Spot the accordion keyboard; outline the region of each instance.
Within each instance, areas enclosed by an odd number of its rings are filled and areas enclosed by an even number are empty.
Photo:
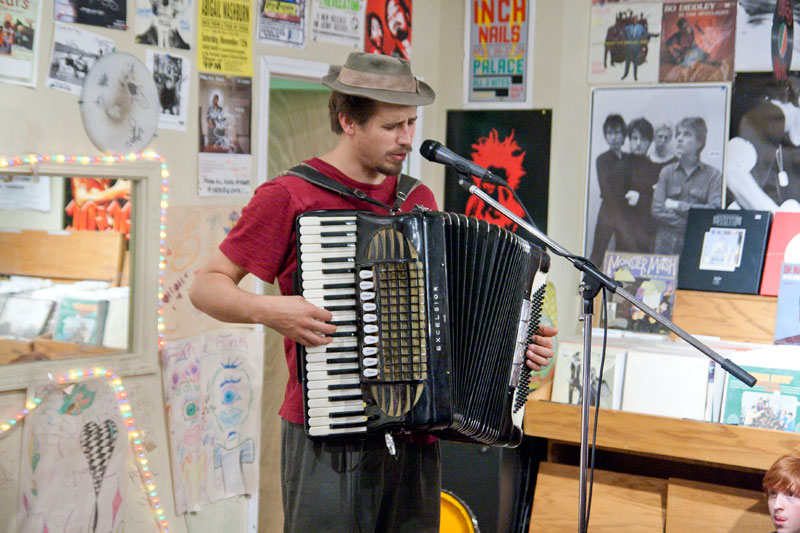
[[[305,349],[305,363],[308,392],[308,412],[309,434],[313,436],[366,432],[367,422],[359,377],[356,302],[355,246],[356,238],[356,216],[335,217],[303,217],[299,226],[300,258],[300,270],[302,282],[302,295],[310,302],[331,312],[333,316],[332,323],[338,327],[331,343]]]

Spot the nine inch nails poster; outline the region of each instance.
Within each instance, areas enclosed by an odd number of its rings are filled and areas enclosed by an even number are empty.
[[[465,14],[465,62],[464,105],[469,108],[509,108],[530,106],[532,99],[532,31],[535,0],[471,0]]]

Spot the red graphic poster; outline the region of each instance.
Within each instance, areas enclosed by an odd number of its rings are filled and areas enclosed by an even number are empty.
[[[550,110],[488,111],[447,111],[447,147],[456,153],[487,169],[508,183],[532,217],[534,223],[541,231],[546,232],[547,224],[551,122],[552,114]],[[445,191],[445,211],[464,213],[517,232],[517,225],[479,198],[472,196],[458,184],[457,173],[448,167]],[[475,177],[472,181],[514,213],[524,219],[524,210],[509,189],[486,183],[480,184]],[[528,237],[527,232],[522,232],[523,236]]]
[[[411,40],[412,0],[367,0],[366,7],[365,37],[364,42],[364,52],[395,56],[410,60],[411,48]]]
[[[659,82],[690,82],[729,81],[733,80],[737,6],[736,1],[718,1],[664,4],[661,38],[661,55],[659,77]]]

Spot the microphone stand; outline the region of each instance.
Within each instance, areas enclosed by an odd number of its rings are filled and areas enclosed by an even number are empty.
[[[583,324],[584,357],[582,371],[581,437],[580,441],[579,532],[585,533],[588,526],[588,519],[586,515],[588,470],[589,465],[588,442],[591,383],[590,374],[592,333],[593,303],[595,297],[603,287],[620,296],[688,343],[710,358],[735,377],[750,387],[756,384],[757,379],[728,359],[723,359],[720,355],[691,335],[626,291],[616,282],[598,270],[594,264],[569,252],[534,226],[512,212],[477,186],[473,184],[469,173],[456,167],[459,185],[497,210],[540,240],[557,255],[565,258],[584,274],[580,286],[580,292],[583,303],[582,315],[578,318]]]

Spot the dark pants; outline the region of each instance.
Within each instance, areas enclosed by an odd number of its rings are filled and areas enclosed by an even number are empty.
[[[396,458],[389,454],[383,435],[341,444],[337,442],[313,441],[307,437],[302,426],[282,420],[282,482],[285,532],[309,532],[313,531],[348,532],[438,532],[441,501],[440,458],[439,443],[415,444],[396,436],[394,440],[397,450]]]

